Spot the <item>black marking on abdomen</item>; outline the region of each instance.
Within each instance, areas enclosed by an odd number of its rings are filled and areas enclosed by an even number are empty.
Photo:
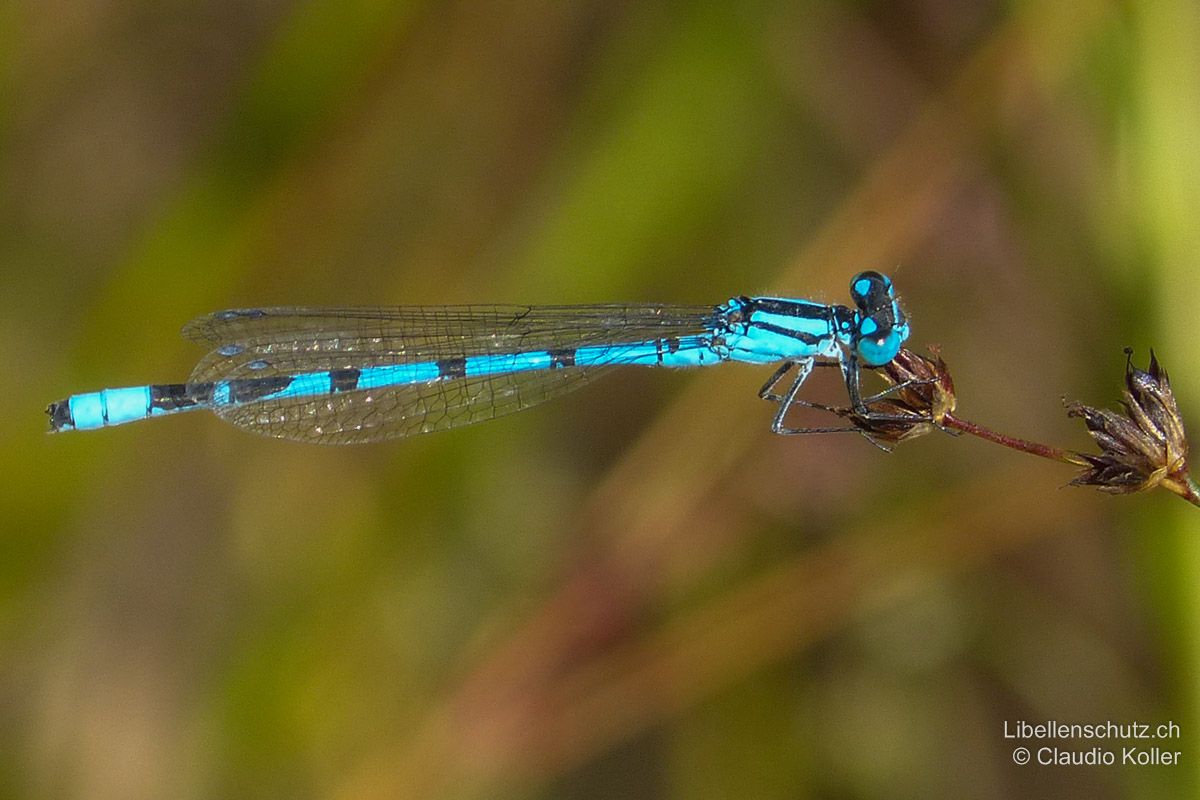
[[[567,348],[565,349],[551,350],[547,351],[551,361],[551,368],[563,368],[575,366],[576,349]]]
[[[246,403],[266,397],[286,389],[295,379],[291,376],[279,376],[275,377],[253,379],[236,379],[228,381],[230,403]]]
[[[455,379],[466,377],[467,371],[467,359],[463,357],[444,359],[437,362],[439,377]]]
[[[51,431],[60,431],[74,427],[74,421],[70,411],[70,407],[69,402],[65,401],[51,403],[46,410],[50,418],[51,426]]]
[[[210,402],[212,398],[214,387],[212,381],[202,383],[158,385],[150,385],[150,408],[168,411],[192,407]]]
[[[331,388],[333,392],[346,392],[356,389],[361,375],[361,370],[354,368],[347,368],[345,369],[338,369],[330,371],[331,381]]]

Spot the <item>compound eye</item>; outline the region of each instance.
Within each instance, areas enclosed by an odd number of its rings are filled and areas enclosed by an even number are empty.
[[[874,321],[868,318],[863,324],[861,332],[862,336],[858,340],[856,348],[859,359],[868,367],[881,367],[894,359],[903,345],[904,337],[901,330],[895,329],[881,330],[875,325]],[[868,328],[873,332],[869,334],[865,333]]]
[[[892,284],[889,278],[882,274],[874,271],[864,271],[855,276],[851,281],[850,290],[853,301],[859,309],[869,314],[883,307],[892,301]]]

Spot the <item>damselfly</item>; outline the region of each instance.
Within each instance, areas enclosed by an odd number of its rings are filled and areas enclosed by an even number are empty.
[[[894,359],[910,332],[888,277],[869,270],[854,277],[850,287],[854,308],[799,299],[738,296],[721,305],[447,306],[355,308],[265,308],[222,311],[195,319],[183,328],[184,337],[211,347],[185,383],[116,388],[74,395],[48,406],[51,431],[91,429],[205,408],[235,425],[264,435],[312,443],[339,444],[372,442],[459,427],[524,409],[579,386],[618,366],[698,367],[729,361],[779,365],[759,395],[778,404],[771,430],[780,434],[828,432],[847,428],[793,428],[784,423],[789,407],[808,404],[796,397],[814,365],[839,365],[854,413],[866,419],[880,418],[860,392],[860,367],[879,368]],[[790,385],[783,378],[794,369]]]

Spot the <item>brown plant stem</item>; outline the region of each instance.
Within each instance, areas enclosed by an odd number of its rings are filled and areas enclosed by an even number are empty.
[[[1088,462],[1072,451],[1002,434],[968,420],[961,419],[947,412],[941,420],[945,427],[961,431],[985,440],[1023,452],[1053,460],[1078,466],[1088,466]]]
[[[941,423],[946,428],[957,430],[1012,449],[1052,460],[1079,466],[1089,466],[1088,462],[1077,452],[1047,445],[999,433],[976,423],[956,417],[952,414],[948,413],[943,416]],[[1165,488],[1193,505],[1200,507],[1200,487],[1190,475],[1184,474],[1163,479],[1161,485]]]

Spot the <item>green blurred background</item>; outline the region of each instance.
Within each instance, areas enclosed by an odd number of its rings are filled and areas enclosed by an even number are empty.
[[[1062,413],[1061,397],[1109,405],[1119,393],[1123,346],[1154,347],[1172,373],[1186,417],[1200,395],[1194,267],[1200,247],[1200,9],[1195,2],[511,2],[7,0],[0,8],[0,317],[8,423],[0,440],[0,797],[601,798],[1185,797],[1200,794],[1200,527],[1196,510],[1163,493],[1122,499],[1064,486],[1072,471],[972,440],[931,435],[885,455],[857,437],[783,438],[768,434],[771,409],[754,396],[766,372],[738,365],[697,373],[628,370],[563,400],[483,426],[379,446],[327,450],[252,437],[201,414],[83,435],[45,436],[44,405],[73,391],[184,378],[201,353],[175,334],[188,318],[217,308],[274,304],[653,301],[715,303],[737,293],[775,293],[844,301],[849,277],[863,267],[890,271],[913,319],[915,349],[939,342],[957,380],[962,416],[1043,441],[1084,449],[1088,437]],[[1016,767],[1004,723],[1176,721],[1183,764],[1173,767]],[[812,396],[838,397],[836,382],[820,375]],[[1056,741],[1070,751],[1120,742]]]

